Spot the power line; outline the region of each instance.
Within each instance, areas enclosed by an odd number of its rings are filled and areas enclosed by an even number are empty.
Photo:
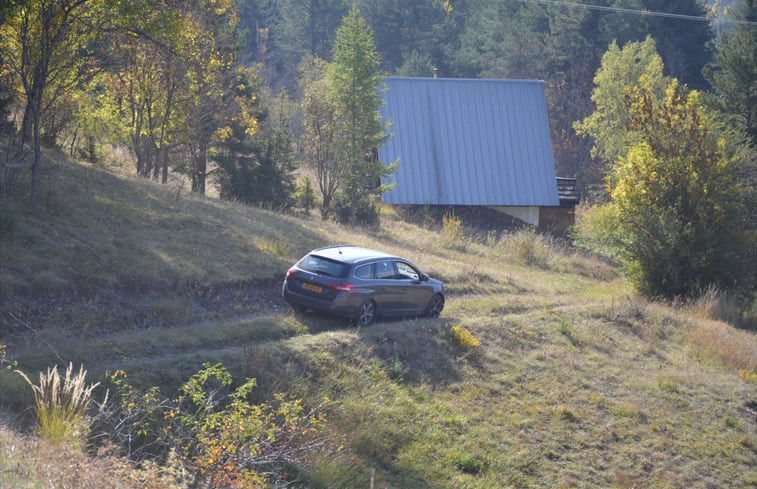
[[[593,5],[554,0],[516,0],[525,3],[532,3],[549,4],[553,5],[602,11],[617,13],[658,17],[672,18],[682,20],[686,20],[706,22],[711,22],[715,21],[728,23],[757,26],[757,22],[705,16],[699,16],[644,10],[639,10],[616,7]]]

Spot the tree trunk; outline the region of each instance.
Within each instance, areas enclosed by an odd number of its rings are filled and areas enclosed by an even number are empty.
[[[162,170],[161,183],[166,185],[168,177],[168,150],[167,146],[164,146],[161,151],[161,162]]]
[[[32,202],[36,201],[38,184],[41,164],[41,138],[40,131],[42,104],[42,96],[44,85],[42,72],[46,70],[47,63],[43,63],[43,66],[37,68],[35,75],[30,98],[31,117],[32,137],[34,148],[34,160],[32,166],[32,175],[30,189],[30,197]]]
[[[192,191],[197,192],[204,195],[206,190],[207,155],[208,145],[207,141],[200,141],[198,144],[198,153],[196,157],[194,172]]]
[[[39,179],[41,162],[41,142],[39,132],[39,114],[35,114],[34,117],[33,130],[34,152],[34,161],[32,165],[32,174],[30,190],[30,197],[33,203],[35,202],[37,197],[37,188]]]

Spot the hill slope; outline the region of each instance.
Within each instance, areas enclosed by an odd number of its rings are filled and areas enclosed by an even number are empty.
[[[126,369],[132,381],[172,391],[206,361],[223,362],[237,376],[257,377],[259,400],[282,390],[313,404],[325,395],[335,401],[328,414],[332,431],[344,435],[352,457],[326,458],[302,474],[308,487],[369,487],[371,475],[377,487],[621,487],[757,487],[757,387],[748,374],[757,370],[757,340],[753,333],[637,298],[607,264],[567,251],[530,232],[473,241],[452,228],[431,229],[406,222],[385,208],[380,229],[371,231],[344,228],[312,217],[278,214],[210,199],[73,163],[50,161],[43,200],[33,209],[13,203],[3,209],[0,265],[0,343],[8,344],[8,354],[28,374],[54,364],[83,363],[95,380],[107,370]],[[430,274],[446,281],[450,295],[441,319],[383,322],[359,331],[341,321],[314,315],[294,316],[278,297],[280,282],[287,267],[312,247],[343,241],[388,250],[408,257]],[[17,412],[32,404],[16,374],[0,372],[0,405]],[[455,338],[451,326],[462,326],[481,342],[477,347]],[[0,469],[0,484],[18,468]]]

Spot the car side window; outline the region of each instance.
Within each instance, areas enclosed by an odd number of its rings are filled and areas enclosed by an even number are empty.
[[[392,279],[396,278],[396,274],[393,262],[389,261],[380,261],[375,264],[376,268],[376,279]]]
[[[369,279],[373,277],[373,264],[367,264],[358,267],[355,272],[355,277],[362,279]]]
[[[401,279],[418,280],[419,276],[418,272],[412,267],[408,264],[403,262],[396,262],[396,265],[398,274],[398,278]]]

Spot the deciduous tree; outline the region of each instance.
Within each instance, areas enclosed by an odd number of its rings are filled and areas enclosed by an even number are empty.
[[[254,130],[255,121],[241,119],[242,114],[237,103],[238,99],[230,95],[233,89],[232,84],[236,78],[237,63],[242,46],[235,1],[231,0],[195,0],[181,3],[186,6],[182,13],[182,41],[181,60],[186,68],[186,78],[183,85],[186,140],[184,141],[189,150],[189,165],[181,166],[192,182],[192,190],[205,194],[209,152],[217,141],[214,135],[219,128],[224,127],[232,116],[247,126],[248,130]]]
[[[752,290],[754,283],[756,234],[750,224],[748,201],[754,190],[738,178],[745,161],[744,156],[712,119],[701,102],[699,93],[679,86],[676,79],[670,81],[661,99],[649,86],[637,85],[626,90],[628,117],[627,130],[634,135],[624,140],[633,142],[615,163],[607,179],[610,202],[596,211],[588,226],[599,232],[593,235],[619,254],[639,289],[650,296],[674,297],[695,294],[712,285],[727,289]]]
[[[26,144],[30,139],[34,150],[30,195],[35,198],[40,173],[41,159],[42,126],[45,115],[60,98],[68,94],[92,73],[95,68],[92,46],[97,30],[100,0],[30,0],[12,4],[0,28],[0,48],[3,52],[3,61],[14,74],[18,81],[20,97],[24,105],[24,113],[18,153],[22,155]]]
[[[591,99],[595,106],[594,112],[581,121],[574,124],[577,134],[590,137],[593,141],[592,156],[612,164],[627,152],[629,146],[635,142],[633,138],[638,137],[638,133],[627,130],[630,119],[630,109],[624,102],[626,93],[631,87],[643,85],[656,101],[662,97],[665,85],[670,82],[663,74],[663,65],[661,57],[657,54],[655,41],[649,36],[644,42],[629,42],[621,49],[613,42],[602,58],[601,65],[594,77],[594,88],[592,92]]]
[[[317,58],[306,58],[301,65],[301,80],[302,96],[301,103],[303,115],[303,130],[304,136],[303,151],[306,162],[314,170],[321,197],[321,217],[327,218],[331,209],[331,202],[342,181],[348,170],[336,156],[336,125],[337,109],[330,97],[330,88],[326,78],[327,62]]]

